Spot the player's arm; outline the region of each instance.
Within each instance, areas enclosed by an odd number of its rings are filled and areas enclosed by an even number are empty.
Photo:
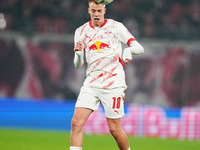
[[[121,42],[126,43],[129,47],[124,49],[123,55],[123,59],[126,64],[128,64],[132,59],[132,55],[136,55],[144,53],[144,49],[136,40],[133,36],[122,23],[118,23],[118,31],[120,36],[119,37]],[[128,38],[128,42],[127,40]]]
[[[77,29],[75,33],[75,38],[74,39],[75,43],[74,52],[75,52],[74,59],[74,64],[76,68],[80,68],[84,63],[84,57],[83,59],[84,55],[83,48],[82,44],[79,39],[78,33]]]
[[[138,55],[144,53],[144,49],[136,40],[132,40],[134,41],[131,41],[129,47],[128,47],[124,49],[123,58],[124,61],[127,65],[132,59],[132,55]]]

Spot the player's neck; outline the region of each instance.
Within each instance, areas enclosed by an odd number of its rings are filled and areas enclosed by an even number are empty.
[[[102,23],[103,25],[103,20],[102,22],[97,23],[99,24],[93,23],[92,25],[95,27],[101,27]]]
[[[93,27],[97,28],[101,27],[105,24],[106,20],[107,19],[103,19],[103,21],[101,21],[98,23],[92,22],[94,21],[91,22]]]

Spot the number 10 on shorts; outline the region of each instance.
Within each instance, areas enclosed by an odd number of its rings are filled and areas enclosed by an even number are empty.
[[[111,98],[113,99],[113,107],[111,108],[115,109],[119,109],[120,107],[121,97],[115,97]]]

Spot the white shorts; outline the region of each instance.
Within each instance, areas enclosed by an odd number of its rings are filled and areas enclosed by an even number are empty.
[[[90,88],[82,87],[76,103],[75,107],[81,107],[88,108],[92,110],[97,110],[99,106],[99,105],[101,102],[104,108],[106,117],[109,118],[115,119],[120,118],[124,116],[124,97],[125,95],[124,90],[123,88],[113,89],[102,89]]]

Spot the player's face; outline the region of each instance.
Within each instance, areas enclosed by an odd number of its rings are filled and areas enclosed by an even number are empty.
[[[92,25],[95,27],[101,26],[104,22],[104,15],[106,11],[105,5],[101,4],[89,3],[88,14],[89,12],[92,21]]]

